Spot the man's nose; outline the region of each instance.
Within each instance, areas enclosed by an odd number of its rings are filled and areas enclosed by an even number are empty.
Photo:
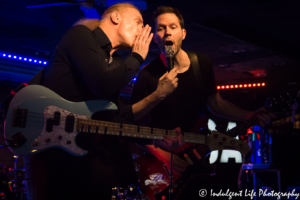
[[[166,27],[165,31],[165,35],[171,35],[171,29],[167,27]]]

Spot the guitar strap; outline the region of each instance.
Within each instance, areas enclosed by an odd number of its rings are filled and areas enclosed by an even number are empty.
[[[193,66],[193,70],[195,77],[195,81],[196,79],[197,86],[200,92],[204,90],[203,85],[203,79],[201,75],[202,75],[200,69],[198,57],[195,52],[190,51],[186,51],[190,60],[191,64],[192,68]]]
[[[205,80],[206,74],[204,73],[208,71],[208,66],[210,66],[209,59],[203,54],[197,54],[194,52],[190,51],[186,51],[190,60],[193,71],[195,78],[196,83],[200,94],[204,94],[206,93],[205,84]],[[207,105],[207,101],[206,100],[201,102],[203,108],[207,108],[206,103]]]
[[[206,72],[210,71],[208,69],[208,68],[211,64],[209,59],[208,58],[208,57],[203,54],[197,54],[194,52],[190,51],[186,51],[190,60],[191,64],[195,78],[196,83],[198,88],[199,93],[202,94],[206,95],[205,82],[205,77],[207,77]],[[205,100],[206,101],[201,101],[202,107],[206,109],[207,109],[207,101]],[[197,122],[201,121],[201,119]]]

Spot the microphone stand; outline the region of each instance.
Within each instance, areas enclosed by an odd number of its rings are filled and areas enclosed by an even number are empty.
[[[171,71],[174,67],[174,51],[172,47],[172,46],[167,45],[169,46],[166,46],[166,54],[165,52],[168,67],[168,71]],[[172,154],[173,156],[172,150],[171,150],[170,169],[170,178],[169,195],[169,200],[171,200],[172,186]],[[174,124],[174,96],[172,93],[172,107],[173,105],[172,113],[173,111],[172,116],[172,121]]]

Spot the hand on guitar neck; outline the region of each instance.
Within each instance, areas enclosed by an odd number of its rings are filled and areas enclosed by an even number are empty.
[[[175,154],[173,154],[172,163],[172,173],[176,180],[186,169],[189,165],[189,163],[181,158]],[[171,153],[163,150],[159,148],[155,148],[154,145],[146,145],[147,149],[155,156],[167,166],[170,171],[171,157]]]
[[[178,126],[176,129],[173,129],[178,133],[178,137],[173,137],[166,135],[164,135],[163,140],[159,140],[155,142],[161,148],[157,148],[153,145],[147,145],[148,150],[160,160],[164,163],[165,163],[169,170],[170,170],[171,159],[171,155],[170,151],[182,147],[185,143],[181,130]],[[178,156],[175,154],[173,154],[172,165],[172,174],[176,177],[180,176],[185,170],[189,164],[187,161],[183,160]]]
[[[163,149],[170,152],[172,150],[177,149],[185,144],[185,140],[184,139],[180,128],[178,127],[174,129],[178,134],[178,136],[176,137],[172,137],[168,135],[164,135],[162,140],[158,140],[154,142]]]
[[[266,108],[264,107],[263,107],[254,112],[250,112],[252,113],[248,116],[251,116],[248,118],[254,117],[258,120],[258,124],[256,124],[262,127],[265,127],[265,125],[270,123],[271,119],[278,117],[276,116],[277,115],[271,112],[268,112]]]

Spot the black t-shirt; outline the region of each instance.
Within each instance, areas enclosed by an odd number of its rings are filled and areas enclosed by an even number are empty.
[[[150,111],[150,120],[140,125],[155,127],[155,128],[172,129],[179,127],[181,128],[183,132],[189,132],[193,128],[199,117],[204,114],[204,113],[208,95],[213,95],[217,93],[213,70],[212,66],[208,57],[202,54],[197,54],[199,59],[205,59],[200,61],[206,66],[200,64],[201,78],[203,78],[202,84],[204,84],[201,91],[197,84],[192,65],[186,72],[178,74],[178,86],[174,93],[167,97],[154,108]],[[136,103],[156,90],[159,79],[167,70],[163,60],[165,59],[162,53],[161,55],[154,60],[140,71],[136,81],[134,85],[134,89],[131,98],[131,103]]]

